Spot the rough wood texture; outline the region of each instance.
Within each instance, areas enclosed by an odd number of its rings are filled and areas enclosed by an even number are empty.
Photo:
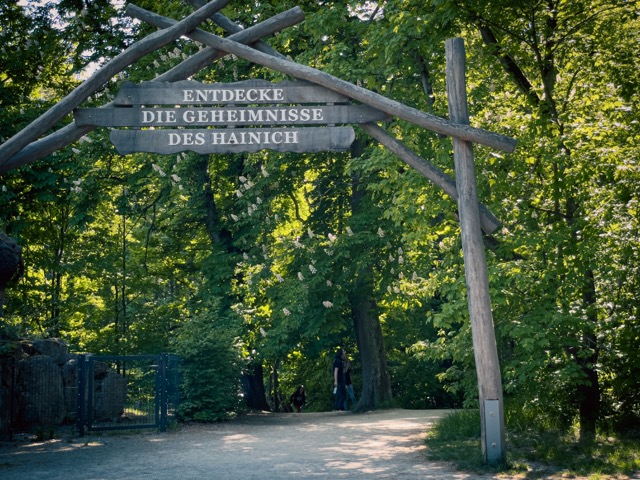
[[[219,153],[217,154],[255,152],[266,149],[282,152],[296,152],[347,151],[356,136],[352,127],[304,127],[302,128],[244,128],[210,129],[116,130],[111,131],[111,140],[121,155],[137,152],[172,154],[184,151],[192,151],[202,154]]]
[[[123,69],[145,55],[173,41],[196,28],[200,23],[228,4],[231,0],[213,0],[169,29],[155,32],[129,47],[97,71],[88,79],[48,111],[0,146],[0,165],[4,164],[16,153],[48,131],[60,120],[78,106],[111,78]]]
[[[434,132],[477,143],[508,152],[512,152],[515,148],[516,142],[512,138],[463,124],[458,124],[407,106],[403,104],[308,66],[302,65],[287,59],[272,56],[255,50],[229,39],[221,38],[212,34],[205,34],[200,41],[206,45],[218,49],[291,76],[318,84],[390,114],[411,122]]]
[[[293,82],[289,81],[273,82],[257,79],[252,79],[231,83],[221,83],[205,84],[194,81],[184,81],[168,83],[155,81],[136,84],[129,82],[123,83],[113,103],[118,106],[147,105],[217,105],[305,103],[349,103],[348,97],[308,82],[300,81]]]
[[[458,196],[454,179],[443,172],[437,167],[415,153],[407,146],[395,138],[380,127],[372,123],[361,125],[361,128],[388,149],[440,188],[457,202]],[[485,205],[479,203],[478,208],[480,212],[482,229],[486,234],[490,234],[496,230],[500,225],[500,221],[493,215]]]
[[[88,125],[106,127],[131,127],[224,126],[320,125],[341,124],[357,124],[366,122],[387,120],[387,115],[370,107],[362,105],[319,105],[303,106],[280,106],[205,108],[184,107],[180,108],[101,108],[76,110],[74,114],[76,125],[81,126]]]
[[[480,225],[480,218],[477,201],[473,146],[470,142],[455,138],[453,140],[456,180],[468,300],[475,360],[477,373],[481,415],[482,419],[482,449],[486,460],[489,447],[486,441],[486,420],[484,416],[484,400],[498,400],[500,405],[501,450],[499,457],[504,459],[504,431],[502,382],[493,323],[486,260]],[[456,38],[445,41],[446,65],[446,78],[450,117],[457,123],[468,123],[465,71],[465,53],[462,39]]]
[[[38,160],[76,141],[94,129],[92,126],[82,127],[77,127],[74,123],[70,123],[58,131],[30,144],[14,155],[4,164],[0,163],[0,174]],[[301,22],[305,18],[300,8],[296,7],[249,28],[242,30],[230,37],[239,42],[253,44],[258,39],[275,33],[285,28]],[[201,51],[185,60],[175,67],[157,77],[155,81],[171,82],[186,79],[215,59],[223,57],[226,53],[210,48]],[[114,105],[110,103],[102,108],[108,108]]]

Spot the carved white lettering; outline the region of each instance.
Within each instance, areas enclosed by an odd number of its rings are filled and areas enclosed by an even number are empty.
[[[182,121],[187,124],[206,124],[210,125],[239,123],[246,124],[281,124],[301,122],[316,122],[320,123],[325,121],[323,108],[291,107],[289,108],[271,108],[257,109],[253,108],[245,109],[223,108],[201,109],[196,110],[190,109],[181,109]],[[176,110],[170,111],[159,112],[155,115],[151,112],[143,111],[143,124],[170,123],[176,123]]]
[[[183,103],[217,103],[221,102],[242,103],[271,103],[280,101],[284,101],[284,89],[280,88],[252,88],[244,89],[241,88],[237,89],[182,89],[182,99]]]
[[[176,121],[175,110],[149,110],[145,109],[141,110],[142,114],[142,124],[148,124],[175,123]]]
[[[172,146],[179,145],[191,146],[198,145],[204,145],[206,140],[205,133],[203,132],[198,132],[194,133],[190,132],[186,132],[182,133],[168,133],[168,145]]]
[[[210,133],[210,143],[216,145],[253,145],[258,144],[262,145],[277,144],[295,144],[299,143],[298,130],[253,131],[249,130],[245,131],[226,132],[216,131]]]

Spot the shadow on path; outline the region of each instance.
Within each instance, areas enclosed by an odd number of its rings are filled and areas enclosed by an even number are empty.
[[[49,480],[151,479],[155,480],[226,479],[232,480],[297,478],[394,479],[451,479],[466,480],[488,478],[450,470],[447,465],[425,461],[424,435],[432,423],[447,412],[439,410],[407,410],[393,409],[360,414],[336,412],[289,414],[255,413],[226,423],[182,425],[175,430],[165,433],[134,431],[61,439],[37,443],[11,443],[0,446],[0,479],[17,479],[39,478]]]

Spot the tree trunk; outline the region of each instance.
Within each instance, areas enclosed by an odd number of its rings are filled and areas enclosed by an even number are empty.
[[[376,304],[372,297],[371,269],[368,267],[369,272],[361,272],[351,297],[352,315],[358,348],[362,366],[362,390],[359,401],[355,407],[356,411],[363,411],[382,406],[392,401],[391,384],[387,368],[385,352],[381,326],[378,318]]]
[[[383,338],[374,293],[372,265],[368,265],[358,271],[349,297],[356,341],[360,355],[362,367],[362,390],[359,401],[355,407],[356,411],[362,411],[378,407],[390,402],[392,398],[391,385],[386,362],[386,357]],[[352,192],[351,203],[352,215],[357,215],[362,208],[366,192],[362,186],[359,175],[355,173],[352,178]],[[361,156],[366,145],[362,139],[356,139],[351,150],[351,157],[356,158]]]
[[[264,376],[263,367],[260,362],[254,362],[249,367],[251,371],[242,376],[242,383],[244,392],[244,396],[247,407],[263,411],[269,411],[270,408],[266,400],[266,397],[264,385]]]
[[[600,403],[600,392],[597,367],[599,352],[595,330],[595,324],[597,320],[595,309],[596,295],[594,275],[592,270],[588,269],[585,274],[586,280],[583,297],[585,307],[590,325],[586,326],[583,335],[583,343],[582,350],[578,355],[577,362],[586,378],[586,383],[578,387],[578,394],[580,425],[580,440],[586,442],[595,438],[597,421],[599,417]]]

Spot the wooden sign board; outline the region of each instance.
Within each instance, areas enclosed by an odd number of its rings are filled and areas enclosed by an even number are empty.
[[[191,151],[202,154],[251,153],[266,149],[282,152],[294,152],[347,151],[355,138],[353,127],[304,127],[302,128],[238,128],[216,129],[170,129],[148,130],[112,130],[110,137],[118,152],[123,155],[138,152],[144,152],[164,154],[172,154],[184,151]]]
[[[387,121],[390,117],[386,114],[369,106],[359,105],[319,105],[315,106],[255,107],[191,108],[103,108],[79,109],[74,112],[76,126],[128,127],[226,126],[243,126],[252,125],[257,126],[315,124],[358,124],[376,121]]]
[[[195,81],[165,82],[145,82],[138,84],[127,82],[122,85],[113,103],[118,106],[149,105],[193,105],[290,104],[334,103],[348,103],[350,98],[320,86],[302,81],[285,81],[274,83],[263,80],[254,79],[228,84],[203,84]]]

